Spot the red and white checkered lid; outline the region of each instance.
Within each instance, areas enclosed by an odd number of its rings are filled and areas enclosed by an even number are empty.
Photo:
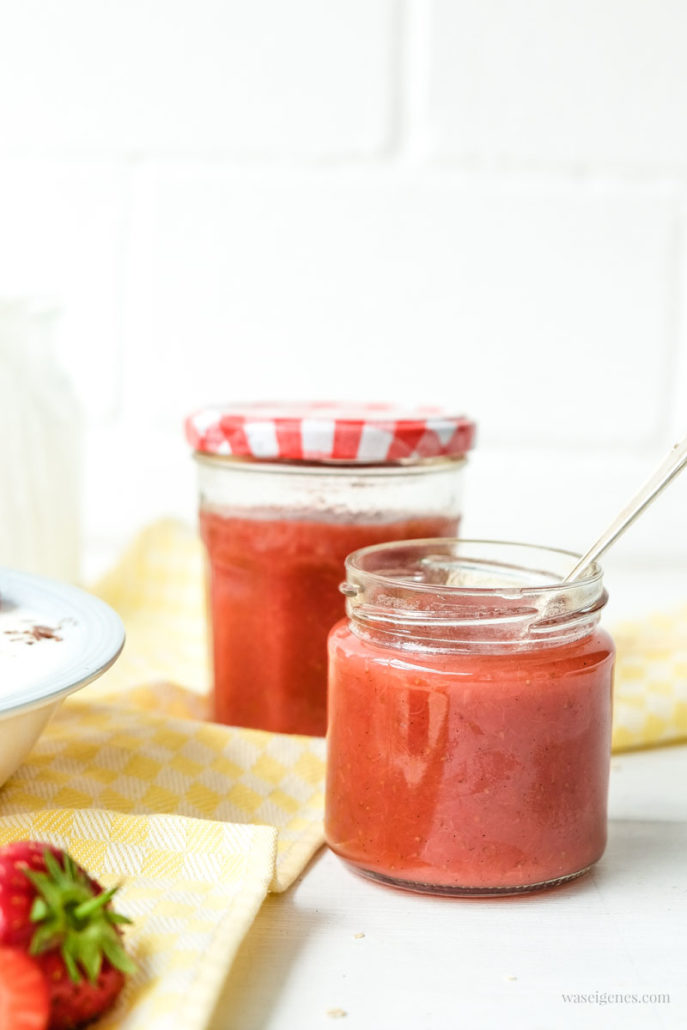
[[[276,403],[257,402],[226,406],[208,407],[189,416],[185,424],[187,440],[195,450],[202,453],[277,461],[332,462],[368,464],[420,461],[441,456],[461,457],[474,445],[475,424],[465,416],[452,414],[435,407],[405,408],[383,403],[357,405],[319,402]]]

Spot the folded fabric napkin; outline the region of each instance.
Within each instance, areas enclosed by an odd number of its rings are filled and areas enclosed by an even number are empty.
[[[687,606],[643,619],[625,622],[611,629],[617,648],[614,699],[613,745],[615,751],[670,742],[687,738]]]
[[[115,567],[92,588],[121,615],[126,625],[127,644],[120,658],[110,671],[89,688],[90,695],[116,695],[122,687],[134,687],[160,682],[178,684],[202,694],[210,688],[209,648],[206,619],[204,558],[201,543],[196,532],[175,520],[161,520],[142,530]]]
[[[135,921],[126,931],[128,945],[139,967],[115,1007],[97,1026],[125,1030],[201,1030],[205,1027],[236,951],[268,890],[285,890],[322,842],[324,742],[319,739],[271,734],[170,717],[139,709],[73,698],[63,704],[27,760],[0,791],[0,844],[29,837],[63,846],[104,884],[123,883],[116,906]]]

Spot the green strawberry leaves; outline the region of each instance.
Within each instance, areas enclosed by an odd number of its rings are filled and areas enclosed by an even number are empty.
[[[48,849],[44,852],[45,872],[38,872],[28,869],[22,870],[38,893],[31,908],[30,919],[37,927],[31,941],[30,954],[39,955],[53,948],[59,948],[70,979],[75,983],[81,982],[83,972],[92,984],[98,979],[104,958],[124,974],[134,972],[137,968],[122,946],[118,925],[132,922],[129,918],[112,910],[110,904],[118,888],[114,887],[98,893],[86,873],[65,853],[62,866]]]

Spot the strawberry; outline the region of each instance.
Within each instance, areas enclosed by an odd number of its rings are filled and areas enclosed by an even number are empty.
[[[4,1030],[46,1030],[50,1012],[50,1001],[48,988],[43,972],[35,960],[18,948],[0,947],[0,1027]]]
[[[81,978],[76,983],[69,975],[59,950],[53,949],[36,958],[47,981],[50,995],[50,1030],[70,1030],[96,1018],[113,1004],[124,984],[124,973],[107,960],[103,961],[95,981]]]
[[[45,872],[45,851],[49,851],[57,860],[61,862],[62,852],[53,846],[34,842],[23,841],[0,848],[0,943],[28,949],[36,928],[35,924],[31,921],[31,911],[37,892],[26,876],[26,871]],[[95,890],[99,889],[94,881],[89,881]]]
[[[66,1030],[95,1018],[113,1003],[124,983],[124,975],[136,968],[122,947],[120,925],[131,920],[112,911],[111,900],[117,888],[105,890],[64,852],[49,845],[24,841],[0,848],[0,944],[19,947],[34,957],[47,982],[51,1009],[50,1030]]]

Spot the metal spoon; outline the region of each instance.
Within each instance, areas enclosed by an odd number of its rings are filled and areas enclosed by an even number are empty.
[[[585,569],[611,546],[679,472],[683,470],[687,464],[687,437],[672,447],[668,454],[645,484],[621,511],[600,537],[582,557],[562,582],[567,583],[578,578]]]

